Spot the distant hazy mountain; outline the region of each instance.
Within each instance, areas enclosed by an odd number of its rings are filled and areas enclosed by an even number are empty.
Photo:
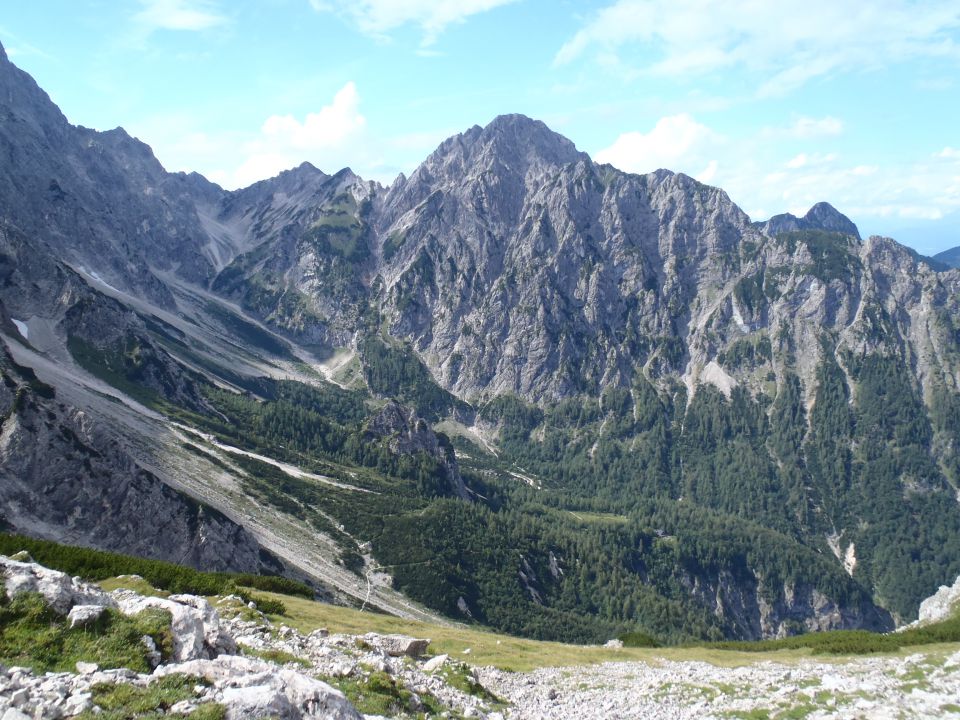
[[[934,259],[952,268],[960,267],[960,246],[940,252],[934,256]]]
[[[854,223],[825,202],[799,218],[786,214],[755,224],[721,190],[668,170],[636,176],[599,164],[541,122],[513,114],[447,139],[410,175],[385,188],[345,169],[329,175],[308,164],[231,193],[195,175],[165,173],[148,147],[119,130],[102,133],[70,126],[42,90],[0,55],[0,329],[4,346],[0,467],[0,512],[8,529],[228,569],[278,568],[310,577],[344,599],[419,618],[439,613],[540,637],[597,640],[631,627],[665,638],[770,636],[824,628],[884,628],[915,615],[919,601],[960,573],[960,271],[942,271],[889,238],[861,239]],[[173,538],[199,538],[208,550],[191,554]]]

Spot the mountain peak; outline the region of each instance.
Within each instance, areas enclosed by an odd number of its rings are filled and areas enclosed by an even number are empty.
[[[1,41],[0,44],[0,62],[9,62],[5,49]]]
[[[506,114],[495,117],[477,136],[476,141],[481,144],[495,146],[498,151],[510,155],[531,159],[535,157],[552,164],[563,165],[578,160],[582,155],[572,141],[552,130],[544,123],[521,114]]]
[[[818,230],[843,233],[861,240],[858,228],[850,219],[828,203],[821,201],[812,206],[801,219],[790,213],[775,215],[765,222],[754,223],[754,225],[765,231],[768,235],[774,236],[780,233],[801,230]]]
[[[850,219],[828,203],[821,201],[812,206],[803,219],[807,223],[813,228],[840,232],[860,238],[858,228]]]

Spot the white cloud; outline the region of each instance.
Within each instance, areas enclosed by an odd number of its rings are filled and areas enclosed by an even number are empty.
[[[594,15],[555,55],[555,65],[563,65],[588,55],[607,66],[628,66],[652,74],[674,77],[703,75],[742,67],[760,74],[759,95],[782,95],[814,78],[842,71],[884,67],[910,57],[960,55],[960,51],[949,33],[960,26],[960,5],[954,0],[927,0],[919,4],[910,0],[875,0],[868,2],[825,0],[784,0],[777,2],[746,0],[617,0]]]
[[[960,160],[960,149],[956,149],[949,146],[945,146],[942,150],[935,154],[935,157],[946,159]]]
[[[840,119],[830,116],[818,119],[805,117],[801,117],[794,121],[788,132],[792,137],[801,138],[807,138],[839,135],[843,130],[843,123]]]
[[[371,131],[361,108],[361,96],[354,82],[346,82],[334,95],[329,103],[315,112],[300,116],[277,114],[268,116],[257,129],[226,131],[201,128],[202,120],[190,112],[156,116],[131,126],[129,131],[150,145],[166,168],[172,171],[197,171],[228,189],[244,187],[307,161],[330,175],[348,166],[365,179],[390,184],[400,172],[409,174],[442,140],[457,131],[452,129],[410,134],[390,135]]]
[[[711,181],[716,175],[718,168],[718,162],[715,160],[711,160],[705,168],[699,173],[695,177],[698,181],[706,184],[711,182]]]
[[[311,6],[319,12],[334,12],[349,19],[365,34],[382,38],[392,31],[407,24],[417,24],[424,32],[423,45],[427,46],[433,43],[448,26],[464,22],[468,17],[517,1],[513,0],[310,0]]]
[[[830,163],[837,159],[836,155],[832,153],[825,154],[815,153],[809,155],[806,153],[800,153],[786,163],[786,167],[790,169],[797,169],[813,165],[822,165]]]
[[[699,123],[687,113],[662,117],[649,132],[628,132],[620,135],[611,146],[596,153],[595,158],[598,162],[609,163],[622,170],[639,173],[649,172],[662,168],[694,174],[697,169],[707,165],[697,175],[708,178],[704,182],[713,178],[717,170],[717,163],[707,156],[714,147],[722,143],[722,138],[709,128]]]
[[[183,31],[199,31],[226,24],[227,18],[217,12],[212,4],[203,0],[140,0],[141,11],[134,15],[134,21],[148,32],[159,29]]]
[[[351,81],[345,84],[334,96],[332,102],[315,113],[310,113],[301,121],[291,115],[272,115],[265,120],[257,137],[245,143],[241,151],[244,158],[234,170],[219,170],[219,178],[231,187],[242,187],[277,174],[281,171],[295,166],[306,160],[320,167],[337,169],[350,164],[353,153],[358,156],[367,121],[360,112],[360,97],[355,84]]]

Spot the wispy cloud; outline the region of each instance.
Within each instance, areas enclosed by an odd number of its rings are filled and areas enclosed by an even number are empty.
[[[53,56],[13,34],[4,27],[0,26],[0,37],[4,44],[4,50],[9,58],[21,56],[33,56],[40,57],[46,60],[52,60]]]
[[[390,32],[407,24],[419,25],[423,33],[422,47],[426,47],[434,43],[448,26],[464,22],[469,17],[518,0],[310,0],[311,6],[319,12],[333,12],[346,18],[357,26],[362,33],[384,40]]]
[[[144,32],[149,33],[155,30],[198,31],[220,26],[227,22],[227,18],[219,12],[214,4],[205,0],[140,0],[141,10],[133,16],[134,21]]]
[[[235,168],[214,172],[214,179],[229,187],[242,187],[277,174],[306,160],[322,167],[338,169],[360,155],[366,121],[360,110],[360,95],[353,81],[345,84],[334,96],[331,103],[300,120],[291,115],[273,115],[264,120],[259,135],[243,143],[240,154],[242,160]]]
[[[554,64],[560,67],[587,56],[608,67],[628,68],[635,72],[671,77],[698,76],[742,67],[757,74],[757,93],[762,96],[785,94],[815,78],[846,71],[879,68],[916,56],[960,57],[954,34],[960,24],[960,5],[954,0],[926,0],[921,4],[908,0],[876,0],[868,3],[855,0],[785,0],[778,2],[745,0],[619,0],[598,11],[556,54]]]
[[[839,136],[845,127],[840,119],[799,117],[790,123],[741,137],[721,133],[688,114],[662,116],[653,126],[641,131],[623,133],[611,145],[594,153],[594,158],[629,172],[649,172],[661,167],[686,173],[703,182],[723,187],[734,201],[748,208],[754,220],[785,211],[803,214],[816,202],[827,200],[856,220],[872,221],[873,227],[882,228],[903,219],[936,219],[960,211],[960,149],[950,146],[910,158],[873,163],[845,156],[841,150],[807,149],[803,146]]]
[[[686,113],[660,118],[649,132],[634,131],[621,134],[612,145],[595,153],[595,159],[599,162],[612,164],[623,171],[640,173],[649,172],[662,168],[687,172],[708,183],[717,172],[718,162],[709,155],[724,141],[721,136]]]

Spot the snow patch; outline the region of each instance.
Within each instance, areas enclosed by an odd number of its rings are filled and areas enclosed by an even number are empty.
[[[26,322],[11,318],[13,323],[23,338],[29,340],[29,328]]]

